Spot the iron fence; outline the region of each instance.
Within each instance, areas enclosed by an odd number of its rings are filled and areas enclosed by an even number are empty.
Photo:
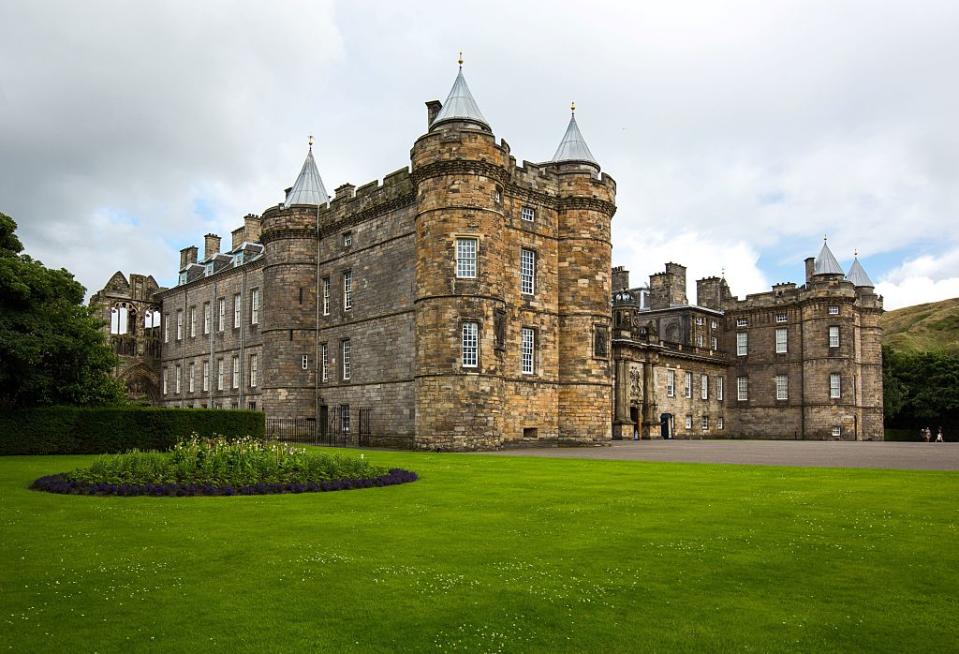
[[[305,444],[347,447],[382,447],[402,449],[414,449],[414,437],[400,434],[374,434],[371,407],[353,408],[346,405],[331,407],[321,407],[319,418],[311,417],[267,417],[266,422],[266,439]]]

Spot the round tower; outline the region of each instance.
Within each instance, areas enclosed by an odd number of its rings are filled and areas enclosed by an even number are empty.
[[[461,69],[446,101],[438,110],[432,105],[430,130],[416,141],[411,151],[412,173],[417,192],[415,296],[416,343],[416,443],[421,448],[464,449],[497,447],[501,442],[502,398],[502,345],[498,341],[505,306],[504,291],[507,248],[498,237],[504,217],[503,194],[509,171],[509,151],[495,143],[494,135],[469,91]]]
[[[575,120],[575,104],[568,128],[548,168],[559,178],[558,190],[559,350],[559,368],[558,427],[560,440],[581,442],[610,440],[612,436],[612,382],[610,328],[612,290],[611,269],[611,221],[615,211],[615,181],[606,174],[600,174],[600,167],[587,146]]]
[[[287,192],[285,202],[262,213],[262,240],[266,262],[263,273],[261,334],[263,341],[263,357],[262,408],[269,416],[282,418],[315,417],[316,365],[315,361],[317,318],[317,227],[320,208],[326,205],[328,198],[310,149],[296,183]]]

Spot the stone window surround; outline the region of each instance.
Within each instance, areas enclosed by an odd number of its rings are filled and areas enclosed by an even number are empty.
[[[841,373],[830,373],[829,380],[829,391],[831,400],[839,400],[842,398],[841,379]]]
[[[183,309],[176,309],[176,340],[178,341],[182,340],[183,336]]]
[[[196,338],[196,306],[194,305],[190,307],[189,312],[190,318],[189,323],[189,332],[190,338]]]
[[[675,370],[667,369],[666,374],[666,395],[671,398],[675,396]]]
[[[328,341],[320,344],[321,383],[325,383],[329,382],[329,346]]]
[[[258,287],[250,289],[250,321],[251,325],[258,325],[260,309],[260,290]]]
[[[748,376],[737,376],[737,401],[748,401]]]
[[[324,277],[322,280],[322,315],[329,316],[331,307],[331,277]]]
[[[691,400],[693,393],[693,375],[691,371],[685,371],[684,376],[684,397]]]
[[[458,279],[476,279],[478,276],[478,268],[479,252],[480,248],[478,235],[472,234],[454,234],[454,263],[455,277]],[[465,244],[472,241],[472,253],[465,252],[461,252],[461,243]],[[461,259],[462,254],[470,255],[472,256],[466,256]],[[470,269],[469,263],[473,263]],[[465,264],[461,267],[461,263]]]
[[[708,396],[709,378],[707,374],[701,374],[701,400],[708,400]]]
[[[737,356],[748,356],[748,332],[739,331],[736,335],[736,340]]]
[[[353,307],[353,272],[352,268],[347,268],[342,271],[341,276],[343,288],[343,294],[342,298],[344,311],[351,311]]]
[[[724,401],[724,396],[725,378],[721,375],[717,377],[716,396],[717,401]]]
[[[521,209],[521,219],[527,222],[535,222],[535,218],[536,212],[535,208],[528,206],[524,205]]]
[[[242,321],[242,297],[241,293],[235,293],[233,297],[233,329],[236,330],[240,328]]]
[[[788,375],[777,374],[774,379],[776,398],[777,401],[786,401],[789,399],[788,394]]]
[[[472,369],[480,369],[480,344],[482,335],[480,326],[482,322],[478,319],[470,317],[465,317],[460,320],[459,331],[460,350],[459,362],[459,368]],[[468,347],[473,347],[473,357],[468,357]],[[468,334],[467,331],[469,325],[473,326],[473,334]],[[471,340],[473,344],[468,344],[467,339]]]
[[[340,340],[340,354],[341,362],[340,367],[341,377],[341,381],[350,381],[352,378],[352,346],[351,339],[345,338]]]
[[[521,349],[520,353],[521,365],[521,373],[525,375],[534,375],[538,368],[536,361],[537,349],[536,350],[537,336],[537,328],[524,325],[521,329]],[[530,337],[527,342],[527,335]]]
[[[830,325],[827,330],[828,340],[828,347],[831,349],[835,349],[841,347],[841,331],[839,325]]]
[[[776,328],[775,335],[775,354],[788,354],[788,328],[782,327]]]
[[[536,289],[537,265],[537,252],[535,249],[523,246],[520,252],[520,294],[526,296],[531,296],[535,295]]]

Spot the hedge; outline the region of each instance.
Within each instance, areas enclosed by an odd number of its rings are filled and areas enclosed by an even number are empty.
[[[195,433],[205,437],[215,435],[265,437],[265,418],[262,412],[243,410],[183,409],[144,407],[107,407],[91,408],[69,407],[45,407],[0,413],[0,455],[29,454],[83,454],[116,453],[133,449],[146,450],[165,450],[173,446],[179,438]]]

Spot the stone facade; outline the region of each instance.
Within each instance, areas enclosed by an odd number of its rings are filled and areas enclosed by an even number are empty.
[[[697,281],[699,308],[687,305],[684,267],[668,263],[666,272],[651,276],[648,290],[651,308],[641,308],[638,298],[645,289],[630,289],[626,270],[613,269],[620,286],[614,296],[616,391],[614,437],[673,435],[683,437],[882,440],[883,436],[881,351],[879,320],[883,303],[870,286],[856,286],[841,273],[814,274],[808,264],[806,284],[776,284],[769,292],[750,295],[742,300],[732,296],[724,279],[713,277]]]

